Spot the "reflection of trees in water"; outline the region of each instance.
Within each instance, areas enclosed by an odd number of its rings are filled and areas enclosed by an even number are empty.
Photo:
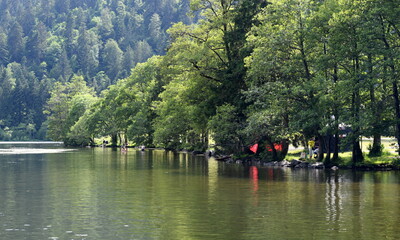
[[[326,219],[330,226],[330,230],[336,230],[340,229],[339,222],[341,216],[341,212],[343,208],[343,199],[340,192],[340,185],[339,174],[336,172],[327,175],[326,184],[326,192],[325,196],[326,206],[326,213],[327,211]]]
[[[326,212],[326,220],[329,225],[328,230],[335,233],[340,232],[344,232],[351,235],[353,239],[382,239],[398,231],[397,224],[400,220],[398,204],[400,190],[399,185],[398,173],[392,172],[367,172],[345,171],[341,170],[327,175],[326,180],[326,192],[325,196]]]

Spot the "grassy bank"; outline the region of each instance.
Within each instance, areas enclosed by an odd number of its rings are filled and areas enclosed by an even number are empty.
[[[396,143],[396,140],[392,138],[383,138],[382,141],[383,149],[383,153],[381,156],[373,157],[368,156],[369,151],[369,147],[372,143],[372,139],[362,138],[361,145],[365,160],[357,166],[364,167],[384,166],[388,165],[395,166],[400,166],[400,159],[395,147]],[[340,152],[339,155],[340,161],[339,159],[338,165],[343,167],[347,167],[352,165],[351,158],[351,151],[347,152]],[[285,159],[289,161],[295,159],[299,159],[301,154],[305,150],[301,147],[295,149],[292,148]]]

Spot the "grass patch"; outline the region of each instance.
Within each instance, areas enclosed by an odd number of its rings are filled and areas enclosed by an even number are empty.
[[[298,160],[299,159],[301,154],[304,151],[300,149],[296,149],[296,150],[289,151],[285,158],[285,160],[290,161],[296,159]]]
[[[370,139],[363,139],[362,143],[361,145],[364,157],[364,161],[362,163],[358,163],[357,166],[372,166],[387,165],[400,166],[400,159],[398,154],[393,146],[397,142],[393,139],[389,139],[385,138],[387,139],[382,139],[383,151],[382,156],[368,156],[368,149],[372,142]],[[343,152],[339,153],[339,159],[336,164],[337,165],[343,167],[348,167],[353,165],[352,160],[351,162],[352,152],[350,151],[348,152]],[[300,159],[301,153],[305,151],[302,147],[294,150],[289,151],[285,159],[285,160],[290,161],[294,159]]]
[[[362,165],[375,165],[392,164],[396,164],[398,156],[397,154],[390,152],[386,151],[385,150],[381,156],[372,157],[368,156],[368,154],[364,152],[364,162],[358,164]],[[351,152],[347,152],[343,153],[340,153],[339,155],[343,162],[342,164],[345,166],[350,166],[352,165],[351,158]]]

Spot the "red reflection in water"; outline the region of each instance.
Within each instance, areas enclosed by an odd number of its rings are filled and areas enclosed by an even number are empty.
[[[258,188],[259,190],[258,181],[259,177],[258,176],[258,170],[256,166],[251,166],[249,169],[249,173],[250,179],[252,179],[253,190],[254,198],[254,203],[252,203],[256,206],[258,206]]]
[[[250,177],[253,181],[253,188],[255,192],[258,191],[258,170],[256,166],[251,166],[249,170],[250,172]]]
[[[258,170],[256,166],[251,166],[250,169],[250,178],[253,179],[257,179],[258,181]]]
[[[268,171],[267,179],[269,180],[273,180],[274,176],[274,173],[272,168],[269,168]]]

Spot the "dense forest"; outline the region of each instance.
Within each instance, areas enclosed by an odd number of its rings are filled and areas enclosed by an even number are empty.
[[[143,62],[155,54],[161,55],[165,53],[168,42],[166,31],[174,22],[184,22],[189,24],[194,19],[188,17],[189,5],[189,0],[14,0],[0,0],[0,140],[14,140],[47,139],[47,126],[45,110],[45,104],[54,88],[59,83],[69,83],[76,76],[81,76],[87,84],[97,94],[119,80],[129,76],[131,69],[138,63]]]
[[[361,163],[364,157],[360,147],[360,136],[373,137],[369,155],[382,155],[381,136],[395,136],[400,143],[400,103],[398,90],[400,61],[400,6],[396,1],[336,0],[313,1],[309,0],[192,0],[188,3],[163,1],[151,7],[149,1],[108,1],[56,2],[35,8],[39,3],[31,2],[31,6],[7,6],[6,1],[2,1],[2,27],[0,41],[2,72],[1,104],[3,136],[8,136],[5,127],[16,132],[22,129],[33,137],[47,137],[73,145],[94,144],[95,139],[110,138],[111,145],[125,144],[163,147],[169,149],[206,150],[211,144],[217,151],[239,154],[256,142],[269,148],[260,147],[257,152],[263,159],[280,160],[287,154],[289,144],[306,144],[308,139],[315,138],[324,150],[318,157],[328,165],[338,162],[339,149],[345,145],[350,146],[353,164]],[[163,19],[169,17],[176,22],[171,28]],[[45,130],[38,128],[47,116]],[[159,8],[161,12],[150,11],[145,7]],[[347,129],[345,138],[341,137],[343,128]],[[16,15],[25,17],[12,20]],[[187,16],[199,16],[196,20]]]

